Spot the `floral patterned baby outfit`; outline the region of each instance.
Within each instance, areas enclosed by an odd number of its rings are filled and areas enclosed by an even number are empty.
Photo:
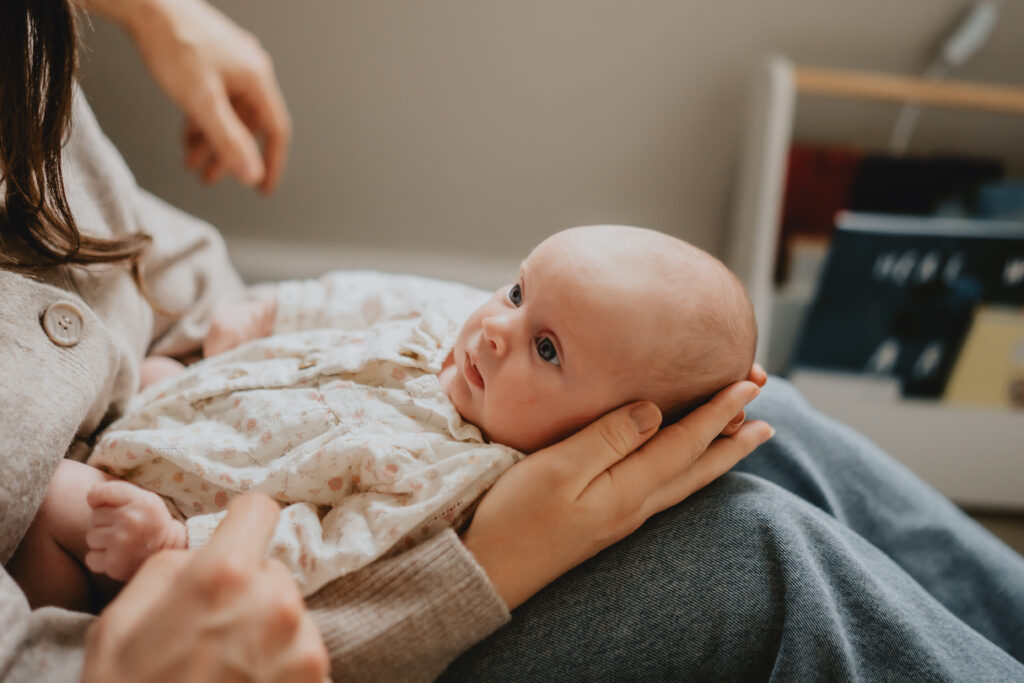
[[[111,425],[99,440],[89,463],[163,495],[174,512],[186,520],[189,547],[202,547],[222,518],[229,500],[242,491],[262,491],[284,506],[269,552],[290,567],[304,595],[387,554],[401,550],[466,517],[473,502],[523,454],[505,446],[485,442],[476,426],[464,422],[440,386],[437,375],[450,352],[463,321],[488,295],[466,286],[422,278],[365,272],[336,272],[317,280],[286,282],[253,290],[278,299],[275,334],[200,362],[141,393],[125,416]]]

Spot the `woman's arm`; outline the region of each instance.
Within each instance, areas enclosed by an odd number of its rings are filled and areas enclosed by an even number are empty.
[[[657,432],[662,416],[652,403],[639,403],[620,408],[562,443],[529,456],[506,472],[482,500],[463,539],[510,608],[515,608],[560,575],[636,530],[652,515],[674,505],[717,478],[775,433],[765,422],[746,422],[731,436],[716,438],[745,405],[759,394],[759,386],[747,380],[728,387],[684,419]]]
[[[326,677],[328,664],[322,640],[304,608],[303,601],[286,567],[265,557],[280,509],[268,496],[243,495],[233,501],[222,524],[206,546],[198,551],[164,551],[149,559],[90,628],[82,676],[83,682],[132,681],[143,683],[185,680],[198,683],[231,680],[282,683],[319,683]]]
[[[508,621],[508,607],[518,605],[556,577],[629,533],[650,515],[676,503],[720,474],[770,436],[771,430],[763,421],[746,424],[730,437],[714,439],[757,393],[756,385],[744,381],[721,392],[713,401],[653,438],[660,418],[656,408],[637,424],[629,415],[638,406],[653,408],[651,404],[636,404],[614,411],[572,438],[528,457],[505,473],[482,501],[461,545],[451,530],[411,550],[333,582],[307,600],[330,653],[334,680],[354,678],[402,681],[432,680],[458,655]]]
[[[118,23],[134,40],[144,62],[161,88],[186,114],[184,141],[186,149],[186,166],[200,173],[204,182],[213,183],[228,173],[244,184],[257,186],[265,194],[272,192],[284,171],[291,135],[291,120],[276,78],[272,62],[257,40],[204,0],[78,0],[79,4]],[[263,140],[262,153],[256,140]]]

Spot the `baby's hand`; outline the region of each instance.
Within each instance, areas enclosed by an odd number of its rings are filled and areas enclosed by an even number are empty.
[[[103,573],[119,581],[128,581],[147,558],[163,549],[184,549],[186,545],[185,527],[181,522],[174,520],[161,497],[125,481],[113,480],[94,485],[86,497],[92,513],[86,540],[89,550],[84,559],[87,568],[96,573]]]
[[[140,391],[152,384],[167,378],[181,373],[185,367],[182,363],[174,359],[168,357],[157,355],[146,356],[140,366]]]
[[[207,357],[227,351],[253,339],[265,337],[272,333],[276,310],[276,301],[272,299],[260,299],[240,302],[218,308],[213,313],[210,329],[203,343],[203,356]]]

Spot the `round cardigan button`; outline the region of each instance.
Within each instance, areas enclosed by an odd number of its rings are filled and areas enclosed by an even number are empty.
[[[68,302],[58,302],[48,307],[42,318],[42,325],[47,335],[55,344],[66,347],[73,346],[79,342],[84,325],[82,313],[75,305]]]

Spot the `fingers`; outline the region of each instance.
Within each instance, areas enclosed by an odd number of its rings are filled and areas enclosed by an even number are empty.
[[[774,435],[774,430],[764,421],[754,421],[742,425],[733,436],[716,440],[693,464],[655,490],[646,500],[643,513],[645,519],[649,516],[675,505],[727,472],[737,463]]]
[[[763,387],[767,381],[767,374],[761,365],[755,362],[752,366],[748,380],[756,384],[760,387]]]
[[[567,440],[532,455],[533,459],[557,459],[558,465],[554,469],[571,476],[570,490],[573,495],[577,495],[586,488],[593,479],[634,451],[655,434],[661,422],[661,413],[653,403],[642,402],[621,407],[605,415]]]
[[[197,562],[206,561],[217,563],[221,558],[235,560],[241,566],[260,563],[263,559],[275,528],[280,509],[277,503],[265,495],[251,493],[236,497],[230,504],[227,514],[200,553]]]
[[[330,669],[330,662],[320,633],[315,624],[308,618],[302,620],[294,643],[290,649],[287,656],[283,658],[275,672],[267,679],[278,683],[322,683],[327,679]]]
[[[675,478],[685,471],[704,453],[730,422],[760,390],[755,384],[746,381],[736,383],[722,390],[713,398],[678,422],[663,429],[634,455],[619,462],[610,468],[615,479],[628,483],[628,489],[641,498],[658,489],[664,482]]]
[[[104,612],[138,612],[145,611],[145,606],[154,603],[166,594],[167,589],[196,555],[185,550],[163,550],[150,557],[121,591],[116,599],[105,608]]]
[[[201,166],[206,164],[213,151],[208,142],[204,133],[189,116],[185,123],[183,134],[183,143],[185,150],[185,167],[191,171],[197,171]]]
[[[275,189],[285,168],[292,135],[292,123],[283,96],[271,69],[269,76],[262,78],[262,86],[258,89],[257,98],[254,104],[255,109],[256,129],[263,137],[265,173],[259,189],[264,194],[269,194]]]
[[[743,412],[746,405],[760,393],[760,389],[754,382],[742,381],[733,384],[721,390],[710,400],[676,423],[666,428],[659,437],[671,438],[689,446],[693,457],[699,456],[723,430]],[[680,433],[675,437],[673,433]]]
[[[209,77],[200,87],[200,92],[193,100],[188,112],[214,151],[215,161],[220,163],[241,182],[248,185],[256,184],[264,178],[265,169],[254,137],[238,116],[230,101],[224,85],[217,77]],[[209,165],[204,170],[204,180],[209,177],[216,179],[216,167]]]
[[[745,419],[745,411],[741,411],[737,416],[733,418],[723,430],[720,436],[725,437],[730,436],[738,431],[742,425]]]
[[[268,66],[266,75],[246,81],[250,90],[231,100],[226,90],[224,96],[228,103],[232,129],[247,139],[240,152],[246,157],[249,149],[256,149],[258,154],[257,138],[261,138],[263,147],[260,177],[252,182],[258,182],[261,193],[269,194],[276,188],[285,168],[292,135],[292,123],[283,96],[273,75],[272,67]],[[238,174],[238,169],[231,157],[224,153],[224,147],[212,143],[213,134],[207,136],[205,128],[190,117],[186,123],[183,139],[186,152],[185,167],[199,174],[203,182],[209,184],[217,183],[227,172],[233,173],[243,182],[249,182]],[[231,141],[236,134],[227,135],[229,150],[239,150],[237,143]],[[222,120],[228,114],[221,110],[216,116]]]
[[[265,629],[260,640],[260,653],[274,653],[273,661],[276,666],[273,672],[267,671],[267,680],[284,682],[299,681],[322,682],[328,673],[328,659],[319,631],[305,612],[304,603],[297,587],[288,569],[280,562],[269,560],[264,569],[268,577],[263,585],[269,605],[264,620]]]

